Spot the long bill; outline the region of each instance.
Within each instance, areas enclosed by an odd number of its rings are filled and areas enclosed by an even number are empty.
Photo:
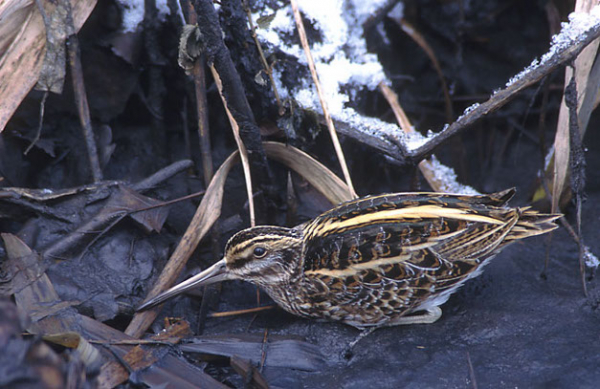
[[[164,302],[169,299],[196,287],[216,283],[230,278],[227,271],[225,259],[222,259],[207,269],[171,288],[155,297],[145,302],[137,308],[137,311],[142,311],[156,306]]]

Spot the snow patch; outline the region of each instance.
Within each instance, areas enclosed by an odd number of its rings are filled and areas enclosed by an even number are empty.
[[[588,268],[594,269],[598,268],[599,265],[600,267],[600,261],[597,256],[592,253],[588,246],[584,246],[584,253],[583,255],[585,263]]]
[[[392,9],[388,14],[389,17],[393,19],[398,20],[402,19],[404,16],[404,3],[402,2],[398,2]]]
[[[134,32],[143,21],[145,13],[145,4],[144,0],[117,0],[122,13],[122,28],[124,32]],[[170,14],[170,10],[168,6],[167,0],[156,0],[155,5],[157,9],[159,20],[164,21],[166,16]]]
[[[386,0],[375,0],[367,2],[360,0],[302,0],[297,2],[306,22],[311,23],[313,28],[320,32],[321,42],[310,42],[311,51],[331,116],[341,121],[347,116],[354,117],[355,112],[347,107],[353,95],[363,88],[374,90],[380,82],[388,81],[376,55],[367,52],[366,43],[362,35],[362,25],[377,9],[385,4]],[[296,27],[290,5],[274,10],[265,8],[252,16],[255,21],[262,16],[272,16],[270,23],[263,28],[257,28],[256,32],[259,38],[272,44],[285,53],[294,57],[302,64],[306,64],[306,57],[298,39],[284,39],[294,33]],[[308,82],[301,82],[283,93],[293,96],[302,106],[321,111],[318,95],[312,81]],[[399,133],[397,125],[394,132]]]
[[[161,21],[165,21],[167,15],[170,15],[170,10],[168,4],[168,0],[156,0],[156,5],[155,5],[158,11],[158,14]]]
[[[461,115],[460,115],[456,121],[458,122],[459,121],[476,109],[481,105],[479,103],[475,103],[465,109]]]
[[[137,28],[139,24],[143,21],[145,10],[144,0],[117,0],[122,12],[122,27],[124,32],[134,32]]]
[[[436,136],[436,135],[433,131],[429,130],[427,136],[423,136],[420,132],[414,131],[406,134],[406,138],[405,143],[407,150],[412,151],[417,149],[422,146]],[[446,125],[444,129],[448,126]]]
[[[456,174],[453,168],[448,167],[442,164],[436,157],[432,155],[429,161],[433,171],[435,179],[440,185],[440,191],[446,193],[473,195],[480,195],[481,193],[469,186],[458,183]]]

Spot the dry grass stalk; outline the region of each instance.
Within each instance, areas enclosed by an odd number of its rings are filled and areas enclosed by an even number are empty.
[[[269,305],[267,306],[262,306],[253,308],[237,310],[212,313],[206,316],[213,318],[224,317],[229,317],[252,313],[257,313],[273,309],[276,305]]]
[[[318,76],[313,58],[309,46],[301,15],[297,5],[296,0],[290,0],[302,46],[304,50],[312,77],[316,88],[323,111],[333,144],[341,166],[344,176],[352,197],[357,198],[352,182],[344,155],[330,114]]]
[[[239,127],[228,107],[227,102],[223,94],[223,86],[219,75],[213,65],[211,65],[210,69],[218,89],[225,109],[230,122],[237,145],[240,152],[242,163],[246,184],[248,199],[249,203],[250,223],[253,228],[256,224],[255,217],[255,213],[250,166],[245,146],[239,134]]]
[[[402,30],[416,43],[417,43],[429,58],[440,80],[444,96],[446,120],[449,122],[453,119],[453,115],[452,104],[448,87],[442,71],[441,66],[434,51],[428,43],[424,36],[404,18],[399,20],[395,20]]]
[[[267,61],[258,38],[256,31],[256,27],[253,21],[251,12],[249,8],[246,0],[244,0],[243,4],[248,20],[252,37],[254,41],[257,48],[258,53],[265,72],[269,78],[272,88],[278,109],[279,115],[283,115],[285,112],[274,78],[272,68]]]
[[[415,131],[408,117],[402,108],[399,102],[398,97],[395,92],[384,83],[380,83],[378,87],[390,105],[395,116],[400,126],[405,133],[408,134],[415,132]],[[418,166],[423,175],[433,191],[442,192],[445,183],[440,180],[435,173],[434,166],[429,158],[419,162]]]

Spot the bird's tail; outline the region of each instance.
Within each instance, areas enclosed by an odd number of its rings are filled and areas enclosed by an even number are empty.
[[[532,236],[540,235],[551,231],[559,227],[554,221],[563,216],[562,214],[548,214],[540,213],[528,207],[523,207],[518,209],[519,215],[519,219],[506,238],[506,241],[512,241],[526,238]]]

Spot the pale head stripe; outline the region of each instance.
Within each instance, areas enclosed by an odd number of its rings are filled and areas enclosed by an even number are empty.
[[[249,240],[241,242],[235,246],[234,245],[235,252],[241,252],[248,248],[249,246],[264,242],[275,242],[280,241],[283,239],[291,239],[298,240],[288,236],[275,234],[266,234],[264,235],[260,235],[253,238]]]
[[[334,221],[330,221],[316,229],[320,235],[332,231],[352,227],[377,223],[383,223],[404,218],[409,219],[413,219],[417,218],[422,219],[431,218],[436,219],[441,217],[450,219],[477,222],[500,225],[504,224],[504,222],[488,216],[467,213],[469,212],[465,210],[434,205],[424,205],[420,206],[380,211],[360,215],[344,220]]]

